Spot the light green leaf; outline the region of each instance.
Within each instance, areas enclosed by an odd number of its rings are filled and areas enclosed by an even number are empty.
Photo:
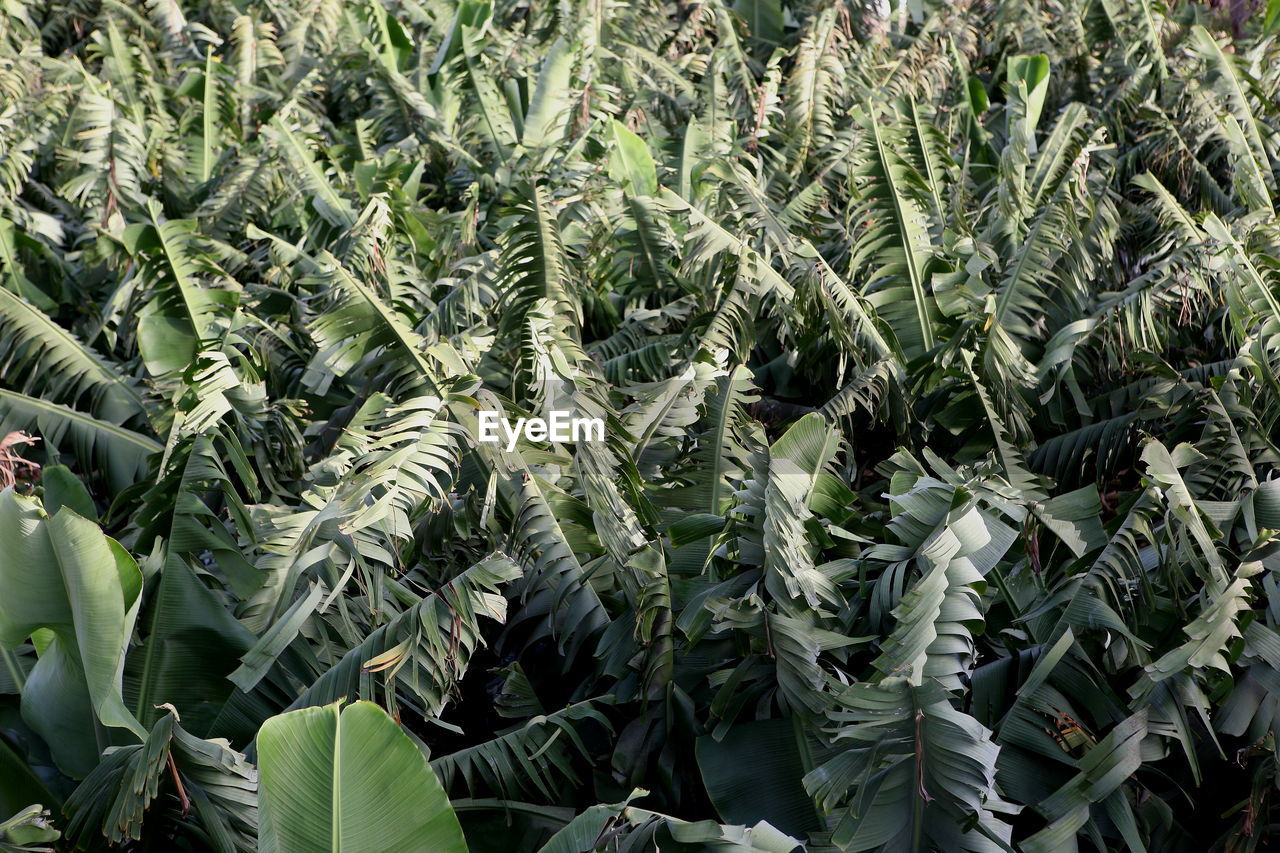
[[[562,38],[556,40],[547,52],[523,124],[522,144],[528,148],[543,148],[556,142],[563,134],[567,122],[570,91],[570,75],[575,55],[575,48]]]
[[[466,853],[467,848],[457,819],[440,784],[422,753],[383,711],[371,703],[357,702],[340,711],[338,705],[298,710],[267,720],[258,738],[261,794],[260,853]]]
[[[648,147],[642,138],[628,129],[619,121],[611,120],[610,127],[615,144],[610,163],[610,175],[616,181],[630,194],[642,196],[652,196],[657,193],[658,185],[655,164]]]
[[[64,507],[52,519],[44,514],[37,500],[18,497],[11,489],[0,493],[0,548],[10,557],[0,564],[0,644],[12,648],[43,628],[49,630],[53,638],[28,676],[22,699],[23,719],[49,743],[58,764],[71,775],[82,775],[93,767],[104,744],[96,743],[93,732],[100,726],[128,729],[141,738],[147,732],[125,705],[121,688],[121,673],[139,605],[142,576],[133,558],[94,524]]]

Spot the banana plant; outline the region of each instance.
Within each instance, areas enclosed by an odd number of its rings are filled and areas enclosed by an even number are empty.
[[[1280,353],[1280,64],[1275,7],[1248,17],[1245,4],[769,0],[508,2],[348,0],[3,0],[0,21],[0,811],[0,849],[635,851],[1256,850],[1275,840],[1277,778]],[[565,415],[601,425],[580,437],[521,427]]]

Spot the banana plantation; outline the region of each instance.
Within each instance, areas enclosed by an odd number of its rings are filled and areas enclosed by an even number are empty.
[[[194,853],[568,853],[666,851],[957,853],[1238,853],[1276,849],[1280,816],[1280,1],[1095,0],[0,0],[0,851],[190,851]]]

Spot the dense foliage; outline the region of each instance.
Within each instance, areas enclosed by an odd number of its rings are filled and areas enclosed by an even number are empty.
[[[764,0],[0,0],[0,438],[0,778],[0,849],[577,851],[670,849],[899,851],[1254,850],[1276,826],[1280,705],[1280,454],[1280,102],[1279,3],[1247,22],[1214,8],[1140,0],[991,0],[873,4]],[[528,418],[560,410],[605,420],[604,441],[482,443],[481,410]]]

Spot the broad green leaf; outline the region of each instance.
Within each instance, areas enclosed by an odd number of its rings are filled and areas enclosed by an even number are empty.
[[[125,729],[140,737],[147,732],[124,703],[120,684],[125,655],[139,607],[142,578],[136,563],[119,544],[105,536],[98,526],[64,507],[53,517],[46,516],[36,500],[18,497],[11,489],[0,493],[0,545],[10,557],[0,564],[0,644],[11,648],[42,629],[53,635],[29,675],[22,697],[23,719],[49,743],[59,765],[71,775],[82,775],[93,767],[103,746],[94,735],[100,727]]]
[[[735,0],[733,10],[745,19],[749,36],[754,39],[770,44],[780,44],[783,39],[783,25],[784,21],[781,0]]]
[[[812,801],[800,783],[805,771],[802,727],[792,720],[774,719],[735,724],[719,741],[710,735],[699,738],[696,747],[698,767],[709,796],[720,818],[728,823],[749,824],[762,819],[786,833],[799,837],[819,828],[819,820]]]
[[[1044,106],[1048,88],[1048,80],[1050,65],[1048,57],[1042,53],[1034,56],[1026,55],[1015,56],[1008,59],[1007,72],[1011,85],[1023,88],[1026,107],[1026,120],[1029,132],[1037,126]]]
[[[66,506],[77,514],[91,521],[97,522],[97,510],[89,493],[80,479],[73,474],[69,468],[59,465],[44,466],[41,472],[41,484],[43,488],[42,504],[46,512],[55,516],[61,507]]]
[[[459,825],[442,787],[419,749],[381,709],[371,703],[357,702],[339,711],[338,705],[301,709],[267,720],[258,738],[261,796],[260,852],[265,853],[376,853],[465,853],[467,848]]]
[[[142,479],[149,470],[151,458],[163,450],[163,446],[148,436],[97,418],[72,408],[38,398],[0,388],[0,431],[26,430],[38,435],[49,445],[75,456],[78,468],[90,471],[95,464],[112,490],[121,490]]]
[[[231,613],[224,602],[203,584],[184,560],[170,560],[153,587],[139,619],[141,630],[145,632],[141,646],[130,653],[126,669],[126,683],[137,718],[150,726],[163,714],[162,704],[176,708],[187,730],[204,736],[232,691],[229,675],[252,642],[252,635]]]
[[[610,167],[611,176],[630,194],[642,196],[652,196],[657,193],[658,183],[654,161],[644,140],[616,120],[612,120],[609,125],[615,142]]]
[[[562,38],[555,41],[547,52],[529,103],[528,111],[524,118],[521,142],[527,148],[543,148],[556,142],[563,134],[567,119],[570,90],[570,75],[576,53],[574,47]]]

